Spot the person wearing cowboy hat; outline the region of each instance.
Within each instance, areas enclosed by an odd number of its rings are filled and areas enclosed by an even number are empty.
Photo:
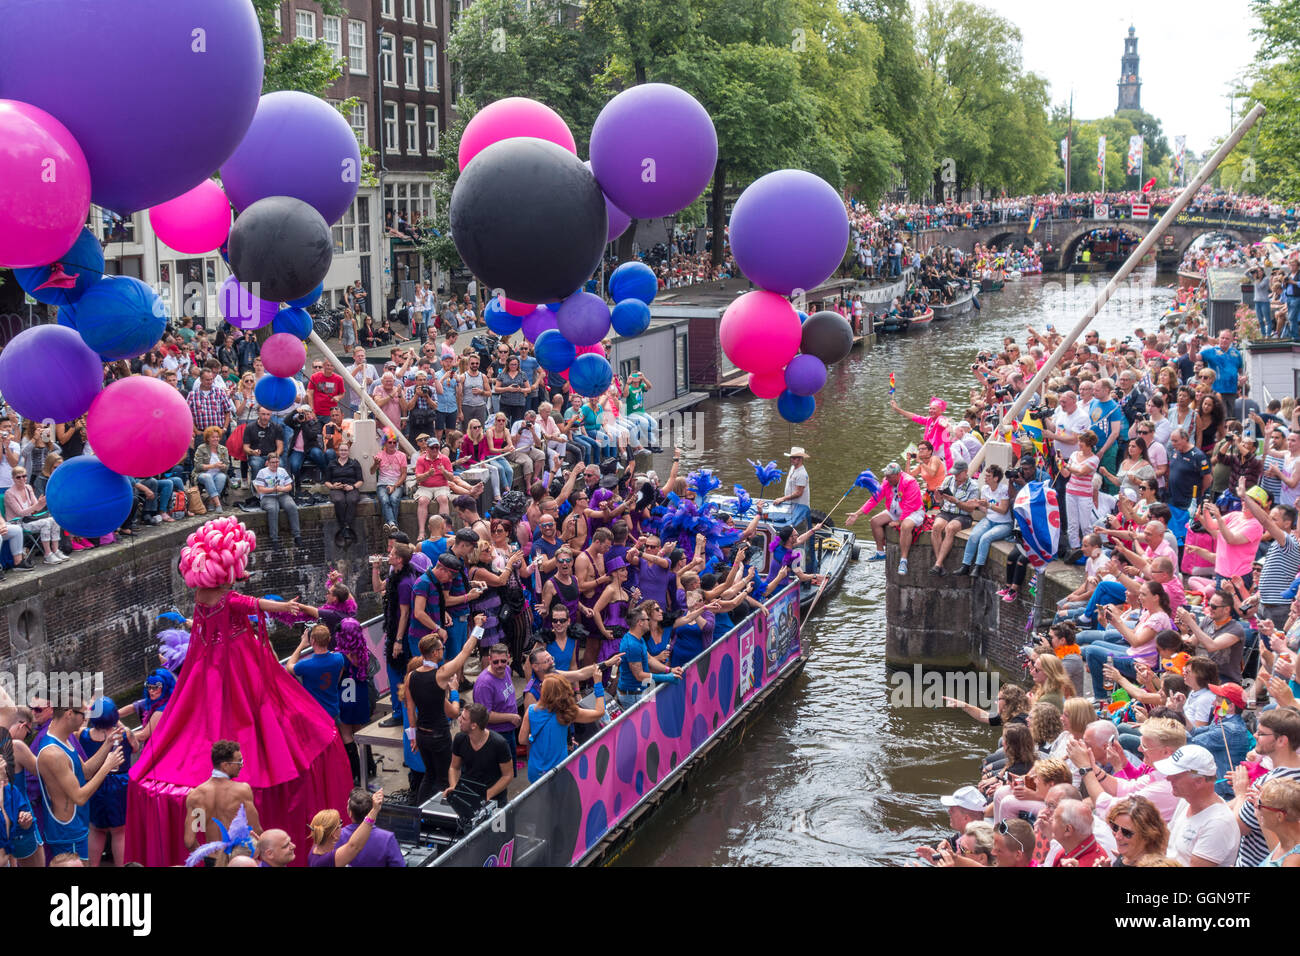
[[[807,455],[803,447],[794,445],[784,456],[790,459],[790,466],[785,485],[785,494],[772,500],[772,504],[780,504],[790,500],[806,506],[810,505],[810,490],[808,474],[803,465]]]

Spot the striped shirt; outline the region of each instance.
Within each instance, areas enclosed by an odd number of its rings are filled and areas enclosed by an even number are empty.
[[[1274,539],[1270,544],[1265,556],[1258,584],[1261,602],[1266,605],[1273,605],[1287,603],[1281,594],[1288,589],[1300,571],[1300,545],[1293,534],[1286,534],[1286,544],[1280,545]]]
[[[1269,854],[1269,845],[1262,832],[1256,814],[1256,807],[1248,799],[1241,807],[1238,813],[1238,819],[1245,829],[1240,841],[1236,866],[1258,867]],[[1274,779],[1290,779],[1300,783],[1300,767],[1279,767],[1270,771],[1251,785],[1250,792],[1257,795],[1266,781]]]
[[[1281,472],[1286,472],[1286,451],[1279,452],[1267,452],[1263,458],[1262,471],[1266,473],[1270,467],[1275,467]],[[1265,489],[1274,501],[1278,500],[1281,489],[1282,483],[1280,478],[1270,477],[1265,474],[1259,481],[1259,485]]]

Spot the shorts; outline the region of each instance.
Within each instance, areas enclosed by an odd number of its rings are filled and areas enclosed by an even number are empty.
[[[435,429],[440,431],[455,430],[457,419],[459,412],[455,411],[443,412],[445,411],[436,411],[435,416]]]
[[[47,841],[46,845],[47,859],[52,860],[60,855],[75,854],[82,862],[89,861],[88,836],[84,836],[74,843]]]
[[[950,514],[942,511],[936,516],[936,520],[943,519],[949,522],[956,521],[961,529],[969,529],[973,523],[973,517],[968,513]]]
[[[16,821],[11,821],[8,843],[0,842],[0,849],[4,849],[15,858],[21,860],[29,857],[42,848],[43,841],[37,824],[34,819],[31,827],[24,829],[18,826]]]
[[[440,486],[418,486],[415,491],[415,499],[432,500],[435,496],[441,499],[446,499],[450,497],[450,489],[447,485]]]
[[[900,527],[904,521],[911,521],[915,527],[920,527],[925,520],[926,514],[923,508],[910,514],[899,520]]]
[[[1168,530],[1173,533],[1180,547],[1185,543],[1190,514],[1187,508],[1181,508],[1169,503],[1171,515],[1168,525]]]

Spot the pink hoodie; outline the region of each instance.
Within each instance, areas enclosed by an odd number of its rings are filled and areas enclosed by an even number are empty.
[[[923,501],[919,485],[915,478],[903,473],[896,488],[887,479],[883,481],[879,492],[862,506],[860,513],[865,515],[886,499],[896,496],[899,500],[898,515],[905,518],[918,511],[923,510]]]

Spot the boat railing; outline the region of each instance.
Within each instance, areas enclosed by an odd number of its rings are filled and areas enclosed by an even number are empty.
[[[634,814],[656,792],[677,776],[700,750],[739,717],[753,696],[798,665],[800,659],[799,588],[794,582],[763,603],[767,613],[753,613],[719,637],[684,668],[681,681],[660,684],[436,859],[437,866],[565,866],[581,863],[614,828]]]

